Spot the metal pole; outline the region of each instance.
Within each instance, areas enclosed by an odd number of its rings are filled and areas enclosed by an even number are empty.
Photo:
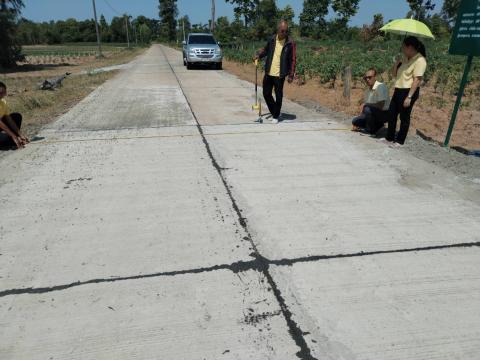
[[[467,63],[466,63],[462,79],[460,85],[456,101],[452,115],[449,127],[444,144],[444,147],[448,147],[453,130],[455,123],[457,115],[468,79],[468,75],[470,71],[473,60],[473,55],[469,55],[467,59]]]
[[[186,41],[185,28],[185,20],[183,17],[182,19],[183,35],[183,41]]]
[[[215,29],[215,0],[212,0],[212,11],[211,9],[212,13],[211,26],[211,33],[214,33]]]
[[[133,27],[135,42],[136,46],[138,46],[137,30],[136,28],[137,28],[136,24],[134,24]]]
[[[93,9],[94,13],[94,17],[96,30],[97,39],[98,47],[98,57],[102,57],[101,40],[100,34],[97,17],[95,0],[92,0]]]
[[[126,15],[125,16],[125,25],[126,29],[127,43],[128,48],[130,48],[129,32],[128,27],[128,19]]]

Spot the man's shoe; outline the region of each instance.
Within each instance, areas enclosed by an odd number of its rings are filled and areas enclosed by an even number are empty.
[[[273,118],[271,121],[272,124],[278,124],[279,120],[277,118]]]
[[[394,148],[402,148],[403,146],[402,144],[395,142],[393,142],[389,144],[389,147]]]

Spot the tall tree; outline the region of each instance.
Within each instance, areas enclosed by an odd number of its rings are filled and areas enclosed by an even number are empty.
[[[360,34],[362,39],[365,43],[369,42],[378,37],[382,35],[382,32],[379,30],[383,27],[384,23],[384,19],[382,14],[378,13],[374,15],[373,21],[371,25],[364,25],[362,29]]]
[[[275,31],[277,23],[278,17],[278,10],[275,0],[261,0],[258,5],[257,12],[257,17],[255,21],[255,25],[253,30],[255,39],[263,39],[270,35]]]
[[[17,28],[17,20],[21,10],[24,5],[22,0],[0,0],[0,67],[12,67],[16,65],[16,61],[20,60],[23,58],[21,54],[21,47],[16,36]]]
[[[450,34],[451,30],[449,24],[449,22],[443,17],[439,14],[435,14],[427,20],[427,24],[431,30],[434,35],[438,38],[446,38],[450,37]]]
[[[18,21],[17,38],[22,45],[35,45],[41,43],[41,35],[40,28],[39,24],[33,22],[24,18],[23,18]]]
[[[337,13],[338,17],[338,22],[342,27],[346,28],[349,20],[353,16],[357,13],[359,6],[359,0],[332,0],[332,6],[333,10]]]
[[[445,19],[451,24],[455,21],[459,8],[461,0],[444,0],[442,8],[442,14]]]
[[[260,0],[225,0],[225,1],[234,5],[234,13],[239,16],[243,16],[244,22],[245,27],[248,27],[250,24],[256,17],[259,1]]]
[[[230,23],[230,30],[232,37],[233,40],[244,38],[244,33],[245,31],[244,24],[241,19],[239,14],[235,14],[234,16],[234,20]]]
[[[161,23],[161,30],[163,37],[170,41],[176,41],[176,32],[177,22],[176,18],[178,14],[177,0],[159,0],[159,15]]]
[[[144,44],[147,43],[149,43],[151,40],[152,35],[152,31],[150,28],[146,23],[143,23],[139,25],[138,30],[138,34],[140,42]]]
[[[113,17],[110,25],[111,39],[112,42],[119,42],[123,43],[126,42],[126,38],[125,23],[124,17],[120,17],[114,16],[116,17]]]
[[[102,41],[106,42],[110,42],[111,40],[111,32],[110,27],[104,15],[102,14],[100,18],[99,24],[100,28],[100,32],[102,40]]]
[[[225,43],[229,41],[233,35],[232,36],[230,24],[228,17],[222,16],[223,17],[218,17],[216,21],[215,32],[215,36],[218,41]]]
[[[431,0],[407,0],[411,10],[408,14],[409,17],[412,16],[417,20],[422,21],[424,21],[431,16],[431,12],[435,9],[436,4]]]
[[[300,32],[302,36],[312,36],[318,38],[322,35],[320,34],[325,30],[326,24],[325,17],[328,13],[329,9],[329,0],[304,0],[303,6],[303,10],[300,16]]]
[[[293,20],[295,16],[294,10],[293,9],[290,5],[286,5],[285,8],[278,10],[278,16],[280,20],[285,20],[291,24],[289,25],[293,25]]]

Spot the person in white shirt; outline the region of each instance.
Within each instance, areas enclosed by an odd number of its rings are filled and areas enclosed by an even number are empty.
[[[376,134],[384,125],[388,120],[388,112],[390,104],[390,100],[388,88],[384,83],[377,81],[377,73],[375,69],[371,68],[366,73],[363,79],[369,88],[365,91],[364,101],[361,106],[361,114],[352,120],[353,127],[353,131],[365,131],[371,134]]]

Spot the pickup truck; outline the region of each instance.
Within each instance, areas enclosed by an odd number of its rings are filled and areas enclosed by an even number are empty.
[[[188,35],[187,41],[183,41],[183,62],[187,69],[192,69],[193,65],[198,64],[202,64],[213,65],[216,69],[221,70],[222,66],[223,54],[218,42],[217,42],[212,34],[206,33],[192,33]]]

